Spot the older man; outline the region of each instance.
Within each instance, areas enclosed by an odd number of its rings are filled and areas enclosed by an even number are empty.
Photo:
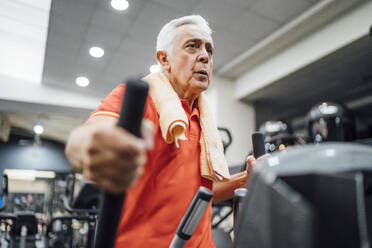
[[[151,74],[143,79],[150,83],[150,95],[147,100],[142,131],[143,139],[135,137],[123,129],[116,126],[117,119],[125,86],[121,85],[114,89],[85,123],[71,133],[66,150],[67,157],[74,168],[83,172],[85,176],[107,190],[113,192],[127,191],[126,198],[116,240],[116,247],[168,247],[179,223],[197,189],[202,185],[214,191],[214,202],[232,197],[233,189],[244,186],[248,174],[247,171],[230,177],[227,170],[225,158],[221,154],[221,141],[218,136],[202,92],[208,88],[212,74],[214,47],[210,29],[206,21],[201,16],[186,16],[172,21],[165,25],[158,35],[156,57],[162,68],[162,73]],[[186,243],[186,247],[214,247],[211,234],[211,205],[207,210],[190,240]],[[252,160],[249,160],[247,168],[251,168]]]

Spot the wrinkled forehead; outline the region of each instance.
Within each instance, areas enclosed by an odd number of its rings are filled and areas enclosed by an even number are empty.
[[[182,43],[188,40],[193,39],[199,39],[209,43],[214,47],[213,40],[210,34],[204,30],[199,26],[194,24],[186,24],[177,28],[175,34],[174,41],[177,45],[177,43]]]

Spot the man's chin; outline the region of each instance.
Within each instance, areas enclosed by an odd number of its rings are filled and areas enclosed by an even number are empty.
[[[209,86],[209,81],[207,80],[203,81],[199,80],[195,80],[194,84],[201,92],[207,90]]]

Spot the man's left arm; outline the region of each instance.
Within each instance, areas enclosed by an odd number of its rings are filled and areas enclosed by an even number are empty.
[[[252,170],[253,165],[255,162],[255,160],[253,156],[249,156],[247,159],[246,164],[246,170],[236,174],[232,175],[229,181],[225,182],[214,182],[213,187],[213,192],[214,196],[213,198],[213,202],[218,202],[226,200],[233,198],[235,189],[244,187],[245,189],[247,180]]]

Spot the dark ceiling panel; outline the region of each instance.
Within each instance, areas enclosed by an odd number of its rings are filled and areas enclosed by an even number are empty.
[[[244,98],[243,101],[249,103],[253,103],[256,108],[257,125],[269,119],[284,119],[289,120],[306,114],[310,108],[319,102],[326,101],[339,101],[347,104],[364,97],[372,95],[372,39],[366,36],[342,48],[312,64],[275,82],[268,86]],[[365,108],[365,104],[372,106],[372,102],[368,102],[361,106],[353,107],[356,112],[360,108]]]

